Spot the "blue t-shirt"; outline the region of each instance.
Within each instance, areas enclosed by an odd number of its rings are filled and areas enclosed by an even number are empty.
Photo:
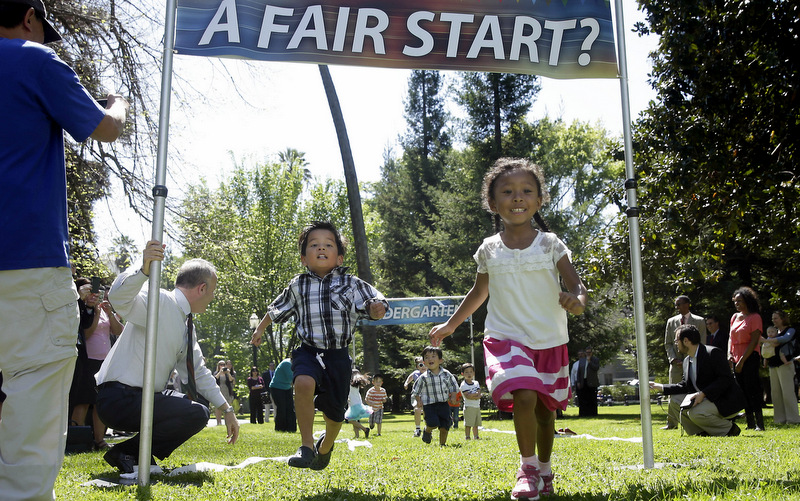
[[[97,127],[106,114],[81,85],[75,72],[58,57],[53,50],[37,43],[18,39],[0,38],[0,236],[0,270],[69,266],[69,242],[67,216],[66,176],[63,131],[67,131],[77,142],[85,141]]]

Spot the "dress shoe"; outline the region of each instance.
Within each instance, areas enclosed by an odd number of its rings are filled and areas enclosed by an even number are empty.
[[[731,422],[732,426],[726,435],[727,436],[736,436],[740,435],[741,431],[740,427],[735,423]]]
[[[133,473],[136,459],[132,456],[122,452],[116,447],[112,447],[103,455],[104,459],[109,465],[118,469],[122,473]]]

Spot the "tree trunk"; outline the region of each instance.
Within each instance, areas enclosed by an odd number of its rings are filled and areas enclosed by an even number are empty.
[[[319,68],[335,127],[342,157],[352,225],[358,272],[358,277],[370,283],[374,283],[371,271],[358,182],[348,136],[337,94],[327,65],[319,65]],[[377,373],[378,369],[378,355],[377,334],[375,326],[362,326],[364,358],[364,367],[360,368],[363,372]]]

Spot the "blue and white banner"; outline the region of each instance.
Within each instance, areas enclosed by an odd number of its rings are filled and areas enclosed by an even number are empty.
[[[422,323],[441,323],[447,321],[457,308],[465,296],[452,296],[450,297],[408,298],[388,298],[389,309],[383,319],[376,321],[370,320],[361,322],[367,325],[392,325]]]
[[[419,69],[458,70],[534,74],[556,78],[616,78],[618,74],[610,5],[610,0],[402,0],[201,0],[178,0],[175,53],[211,57],[232,57],[265,60]]]

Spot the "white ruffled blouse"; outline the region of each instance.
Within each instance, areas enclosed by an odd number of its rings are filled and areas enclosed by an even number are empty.
[[[497,339],[509,339],[514,340],[532,349],[546,349],[568,343],[567,314],[558,303],[558,295],[561,289],[556,263],[565,255],[569,257],[571,253],[564,243],[553,233],[539,231],[530,246],[524,249],[510,249],[502,241],[499,233],[485,239],[473,257],[477,263],[477,272],[489,274],[489,294],[488,313],[485,325],[485,335]]]

